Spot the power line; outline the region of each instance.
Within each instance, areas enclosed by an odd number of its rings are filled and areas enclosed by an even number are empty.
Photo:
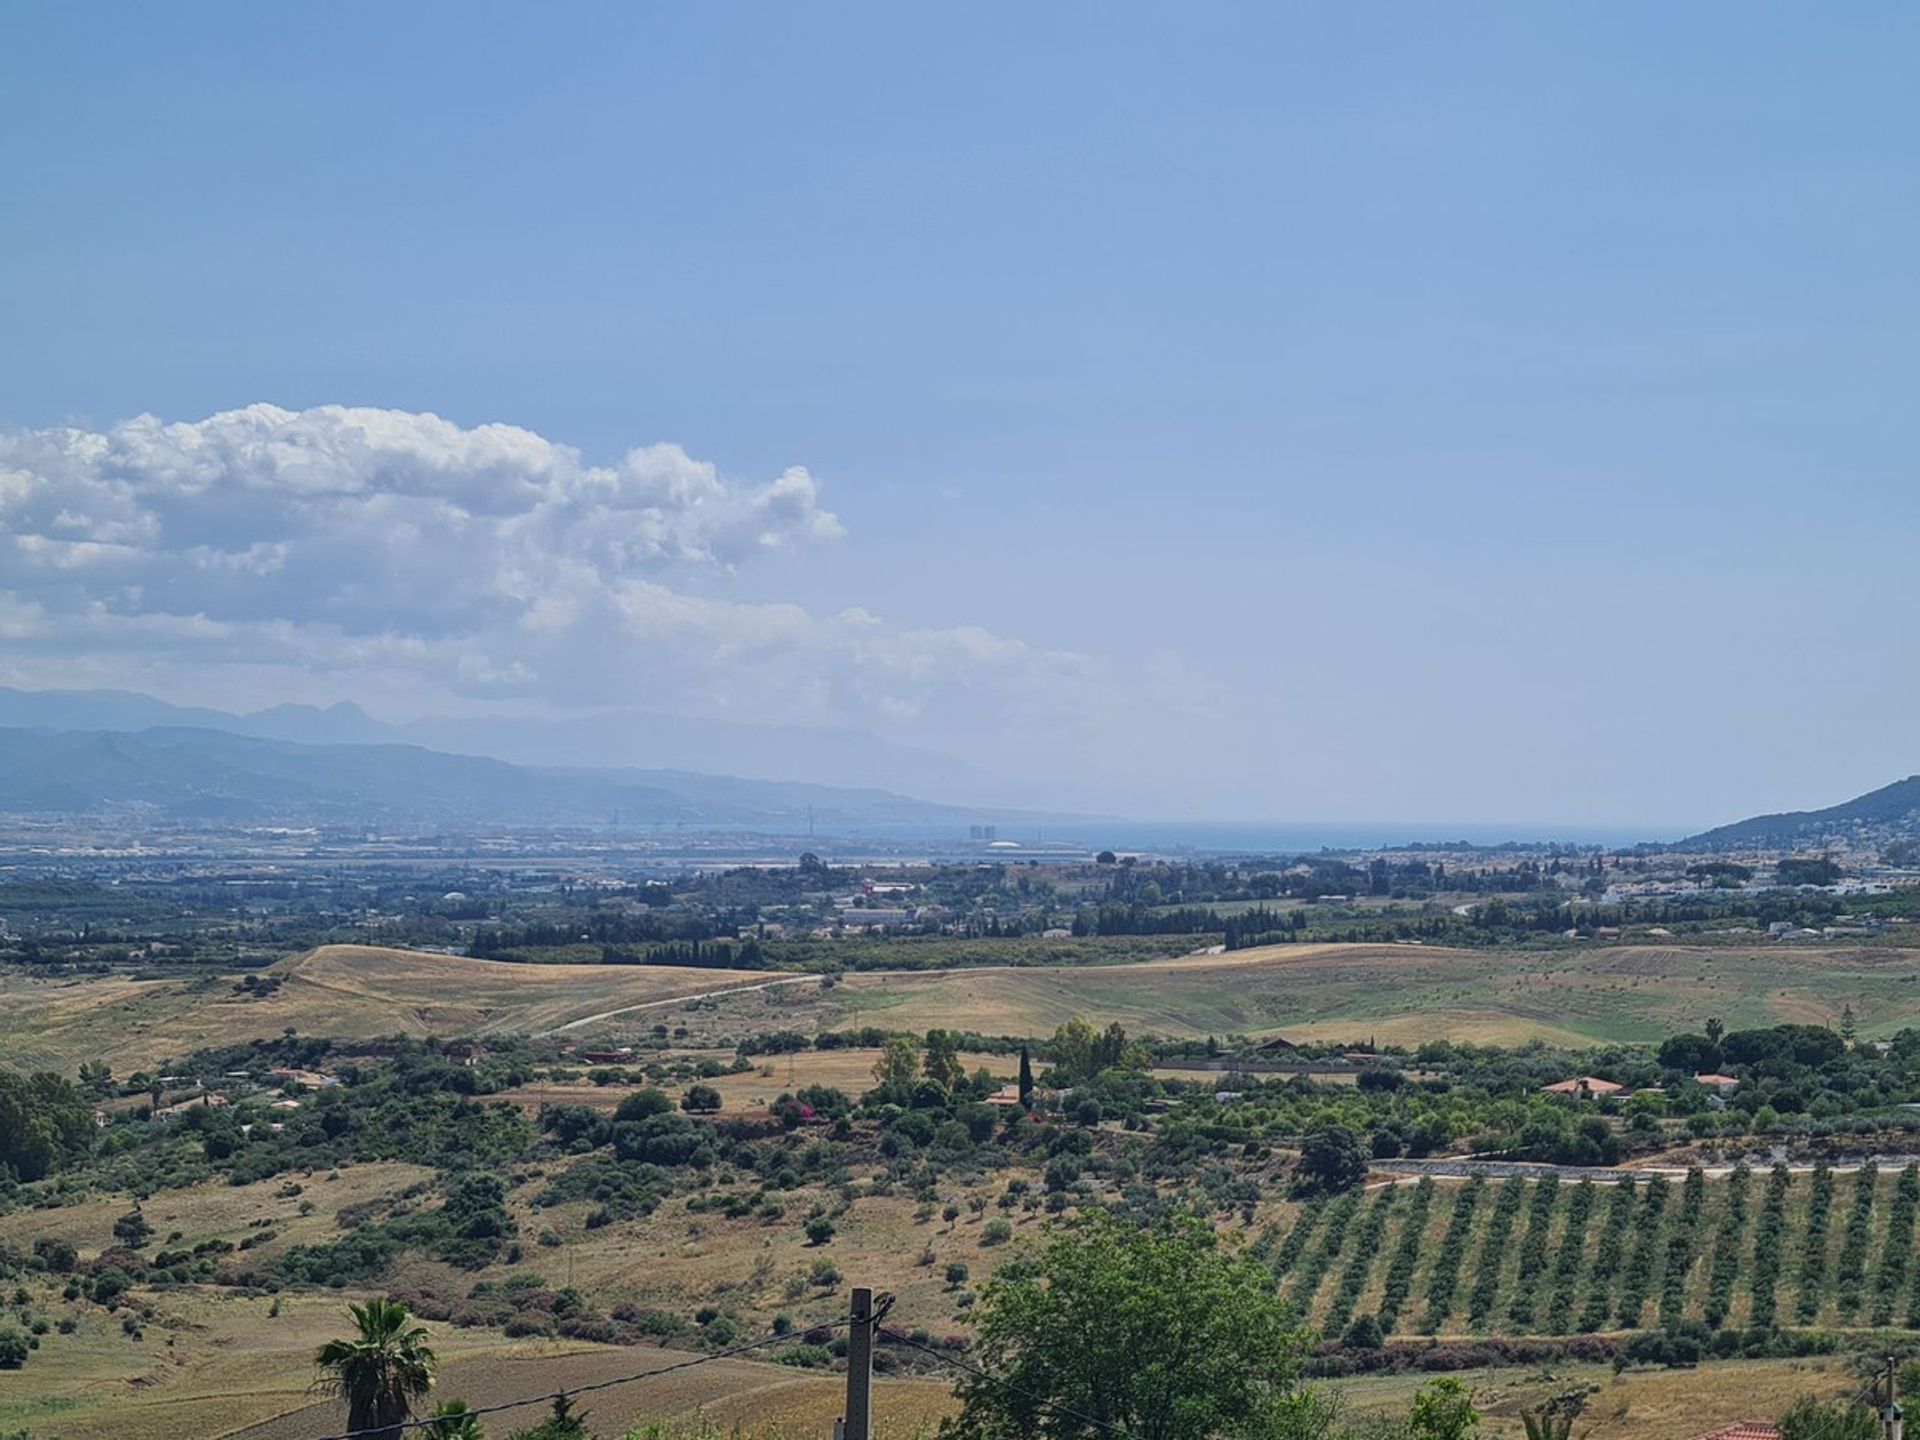
[[[1841,1412],[1809,1435],[1805,1440],[1824,1440],[1824,1437],[1835,1432],[1845,1421],[1847,1410],[1864,1401],[1878,1391],[1879,1379],[1877,1375],[1858,1392],[1841,1404]]]
[[[555,1400],[562,1395],[572,1397],[690,1369],[712,1362],[748,1353],[800,1337],[811,1331],[838,1329],[847,1325],[851,1317],[843,1317],[831,1322],[776,1334],[658,1368],[471,1409],[460,1413],[477,1417]],[[423,1430],[438,1423],[435,1417],[423,1417],[396,1423],[320,1437],[315,1440],[367,1440],[409,1430]]]
[[[1037,1394],[983,1369],[898,1332],[888,1332],[886,1339],[919,1350],[946,1364],[1013,1393],[1059,1415],[1076,1420],[1126,1440],[1137,1440],[1131,1433],[1122,1427],[1076,1410],[1059,1402]]]

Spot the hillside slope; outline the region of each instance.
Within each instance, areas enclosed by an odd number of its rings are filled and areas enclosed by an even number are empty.
[[[1753,817],[1716,828],[1675,843],[1676,850],[1785,848],[1835,843],[1885,844],[1893,841],[1920,839],[1920,775],[1915,775],[1829,808],[1811,811],[1787,812]]]

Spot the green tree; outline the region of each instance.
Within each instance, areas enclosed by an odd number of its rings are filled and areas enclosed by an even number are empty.
[[[318,1350],[319,1387],[347,1401],[349,1431],[372,1431],[370,1440],[399,1440],[402,1425],[411,1415],[413,1403],[427,1394],[438,1366],[424,1327],[416,1325],[406,1303],[376,1298],[348,1308],[357,1332],[352,1338],[331,1340]]]
[[[918,1051],[912,1039],[904,1036],[893,1036],[886,1040],[881,1055],[874,1064],[872,1073],[878,1085],[884,1088],[910,1090],[918,1072]]]
[[[424,1429],[429,1440],[486,1440],[478,1416],[464,1401],[450,1400],[437,1406],[430,1417],[432,1422]]]
[[[1091,1078],[1095,1073],[1095,1050],[1100,1037],[1087,1020],[1075,1017],[1058,1027],[1052,1041],[1054,1071],[1062,1083],[1069,1086]]]
[[[22,1181],[38,1180],[86,1152],[93,1142],[95,1128],[91,1103],[76,1087],[49,1071],[28,1075],[0,1068],[0,1172],[10,1171]]]
[[[950,1030],[932,1029],[926,1033],[923,1069],[925,1076],[951,1091],[965,1079],[965,1069],[958,1052],[958,1036]]]
[[[715,1113],[722,1109],[723,1099],[719,1091],[714,1087],[703,1084],[692,1084],[684,1093],[680,1103],[683,1110],[692,1113]]]
[[[668,1095],[660,1089],[648,1087],[636,1090],[622,1099],[613,1116],[614,1122],[638,1122],[657,1114],[671,1112],[672,1102]]]
[[[575,1410],[569,1397],[563,1393],[555,1396],[548,1416],[535,1426],[511,1433],[509,1440],[589,1440],[589,1433],[586,1427],[586,1413]]]
[[[941,1427],[949,1440],[1086,1440],[1106,1426],[1145,1440],[1207,1440],[1215,1436],[1277,1433],[1316,1401],[1298,1385],[1309,1337],[1276,1294],[1272,1271],[1250,1256],[1232,1250],[1195,1216],[1174,1216],[1145,1228],[1095,1211],[1052,1238],[1044,1250],[1004,1265],[980,1292],[976,1358],[991,1378],[964,1378],[957,1389],[962,1412]]]
[[[1883,1431],[1877,1412],[1869,1406],[1845,1402],[1824,1402],[1814,1396],[1802,1395],[1779,1418],[1780,1440],[1877,1440]]]
[[[1303,1139],[1297,1173],[1304,1187],[1334,1193],[1353,1189],[1364,1181],[1369,1169],[1369,1152],[1352,1130],[1340,1124],[1324,1124],[1310,1133]]]
[[[1472,1402],[1472,1390],[1462,1382],[1450,1376],[1427,1382],[1416,1394],[1408,1419],[1408,1430],[1415,1440],[1465,1440],[1477,1431],[1480,1417]]]
[[[1020,1051],[1018,1079],[1018,1097],[1023,1108],[1031,1108],[1034,1085],[1029,1048],[1023,1044]]]

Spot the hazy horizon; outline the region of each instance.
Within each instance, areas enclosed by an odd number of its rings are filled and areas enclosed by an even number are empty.
[[[275,16],[223,5],[23,10],[0,62],[0,151],[13,197],[0,245],[0,686],[118,690],[233,711],[352,700],[381,722],[656,715],[737,726],[880,740],[870,764],[942,764],[1001,803],[1195,823],[1499,828],[1673,835],[1761,812],[1828,806],[1920,770],[1910,718],[1920,694],[1900,617],[1917,613],[1915,435],[1914,12],[1886,4],[1820,14],[1732,7],[1444,11],[1074,6],[966,12],[331,7]],[[714,728],[713,755],[794,766],[777,736]]]

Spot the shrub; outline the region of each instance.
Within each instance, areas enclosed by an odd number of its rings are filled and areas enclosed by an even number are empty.
[[[1515,1329],[1530,1330],[1534,1322],[1534,1299],[1547,1264],[1549,1235],[1559,1187],[1557,1176],[1550,1175],[1535,1182],[1533,1195],[1528,1208],[1526,1232],[1521,1244],[1514,1297],[1509,1307],[1509,1318]],[[1392,1328],[1383,1305],[1382,1323],[1390,1332]]]
[[[1464,1259],[1477,1204],[1484,1187],[1484,1179],[1477,1173],[1464,1183],[1457,1194],[1429,1280],[1427,1310],[1421,1326],[1429,1334],[1436,1333],[1451,1313],[1457,1289],[1459,1272]]]
[[[1711,1260],[1707,1298],[1704,1310],[1705,1321],[1710,1328],[1717,1329],[1723,1324],[1731,1304],[1733,1287],[1739,1271],[1741,1247],[1747,1223],[1747,1203],[1751,1177],[1750,1169],[1744,1163],[1735,1169],[1725,1188],[1725,1209]]]
[[[1511,1233],[1525,1199],[1527,1183],[1523,1176],[1515,1174],[1504,1183],[1488,1222],[1480,1253],[1476,1278],[1469,1299],[1469,1322],[1474,1329],[1483,1329],[1492,1316],[1502,1270],[1507,1256]]]
[[[1655,1176],[1648,1184],[1635,1219],[1634,1243],[1622,1283],[1618,1311],[1619,1324],[1633,1328],[1639,1325],[1652,1284],[1657,1260],[1661,1256],[1660,1237],[1666,1213],[1670,1187],[1665,1177]],[[1689,1238],[1686,1250],[1690,1260],[1693,1241]],[[1684,1270],[1680,1278],[1684,1283]]]
[[[615,1122],[639,1122],[656,1115],[668,1113],[673,1109],[670,1097],[661,1089],[648,1087],[636,1090],[623,1098],[613,1114]]]
[[[1771,1328],[1775,1322],[1777,1311],[1776,1288],[1782,1261],[1781,1246],[1785,1223],[1785,1207],[1792,1179],[1785,1166],[1777,1165],[1770,1174],[1766,1199],[1756,1231],[1753,1256],[1750,1325],[1760,1328]],[[1912,1213],[1909,1209],[1907,1232],[1900,1245],[1910,1247],[1912,1240]],[[1904,1249],[1899,1258],[1899,1279],[1905,1279]],[[1890,1313],[1893,1294],[1883,1290],[1884,1303]],[[1892,1264],[1895,1257],[1889,1252],[1886,1263]],[[1875,1324],[1886,1324],[1887,1318],[1877,1318]]]
[[[1825,1258],[1829,1234],[1834,1183],[1831,1169],[1824,1159],[1816,1163],[1812,1177],[1806,1224],[1801,1239],[1801,1261],[1797,1283],[1796,1316],[1802,1324],[1811,1323],[1817,1316],[1824,1298]],[[1920,1290],[1916,1290],[1915,1305],[1920,1308]]]
[[[1344,1328],[1364,1288],[1380,1249],[1387,1219],[1398,1197],[1398,1187],[1382,1187],[1368,1207],[1353,1241],[1351,1254],[1342,1270],[1337,1287],[1321,1328],[1330,1333]]]
[[[1418,1263],[1421,1243],[1435,1190],[1432,1176],[1423,1176],[1415,1187],[1408,1215],[1402,1226],[1399,1239],[1385,1279],[1382,1299],[1378,1313],[1378,1322],[1383,1334],[1391,1334],[1410,1293],[1412,1280]]]
[[[1635,1190],[1632,1184],[1617,1185],[1607,1208],[1607,1214],[1590,1272],[1588,1298],[1576,1328],[1588,1332],[1604,1328],[1613,1308],[1611,1287],[1620,1270],[1634,1208]]]
[[[1851,1317],[1859,1308],[1862,1296],[1866,1250],[1869,1242],[1873,1207],[1877,1182],[1877,1171],[1872,1162],[1865,1162],[1856,1174],[1854,1200],[1837,1266],[1837,1301],[1842,1317]]]

